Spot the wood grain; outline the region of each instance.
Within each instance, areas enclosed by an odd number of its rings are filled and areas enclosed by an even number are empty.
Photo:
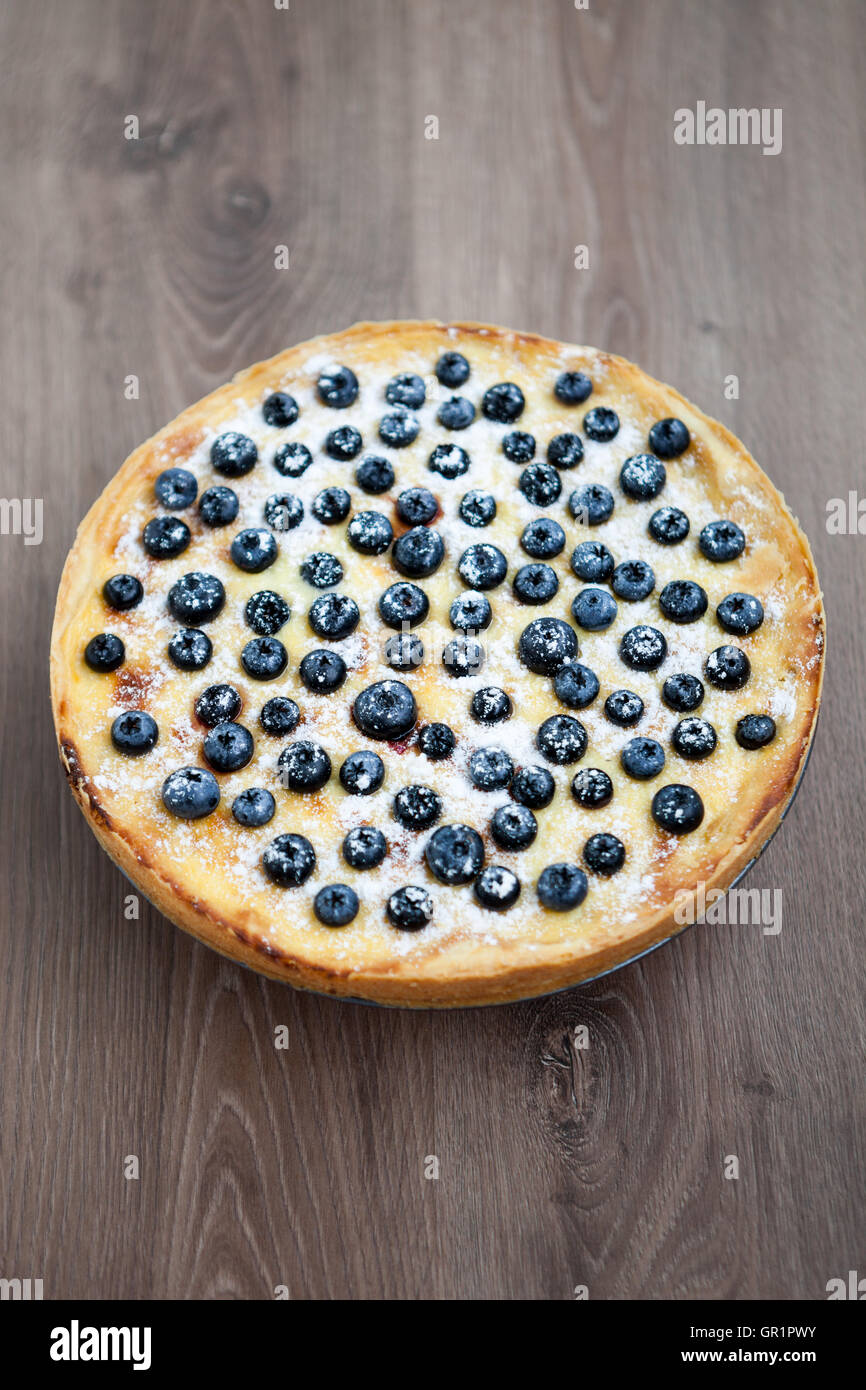
[[[0,13],[4,337],[0,372],[3,496],[44,498],[44,543],[0,536],[3,585],[0,859],[3,868],[0,1156],[0,1275],[43,1278],[46,1297],[269,1298],[280,1284],[295,1298],[569,1299],[582,1283],[593,1298],[821,1298],[828,1278],[864,1267],[863,742],[865,538],[827,535],[826,499],[863,488],[864,227],[862,63],[866,14],[856,0],[611,1],[579,12],[568,1],[294,0],[286,13],[266,1],[8,0]],[[822,724],[803,792],[749,884],[783,890],[783,931],[775,938],[746,927],[699,928],[616,976],[544,1001],[482,1012],[413,1016],[299,996],[218,960],[143,905],[140,921],[124,920],[125,883],[101,853],[66,792],[55,758],[47,692],[48,637],[57,577],[80,516],[134,445],[233,371],[305,337],[366,317],[432,316],[489,319],[630,355],[739,432],[785,493],[812,539],[828,602],[830,659]],[[673,111],[696,103],[783,108],[783,153],[674,145]],[[275,245],[290,247],[290,270],[274,270]],[[123,139],[126,115],[139,116],[140,140]],[[728,1154],[739,1156],[740,1180],[722,1178]],[[575,245],[589,247],[589,270],[574,269]],[[140,399],[123,398],[127,375],[140,377]],[[140,1179],[123,1177],[128,1154],[140,1157]],[[426,116],[439,117],[439,140],[424,139]],[[723,397],[728,375],[739,376],[739,400]],[[423,1176],[428,1155],[439,1158],[438,1181]],[[289,1030],[288,1050],[273,1047],[278,1024]]]

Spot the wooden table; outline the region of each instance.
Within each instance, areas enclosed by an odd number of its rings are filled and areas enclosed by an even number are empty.
[[[3,186],[2,494],[44,499],[44,541],[3,535],[2,746],[3,979],[0,1276],[43,1278],[45,1297],[228,1298],[384,1298],[568,1299],[584,1284],[591,1298],[823,1298],[827,1279],[866,1267],[864,1228],[864,646],[866,536],[827,534],[827,500],[864,490],[863,57],[866,13],[856,0],[592,1],[585,12],[565,0],[292,0],[287,12],[266,1],[8,0],[0,17]],[[500,322],[619,351],[675,385],[742,436],[785,493],[813,542],[829,608],[830,660],[821,728],[803,791],[749,885],[783,890],[783,930],[775,938],[748,927],[697,928],[642,962],[597,983],[547,1000],[477,1012],[403,1014],[303,997],[219,960],[143,904],[138,922],[123,916],[128,885],[100,851],[67,791],[55,756],[47,687],[48,634],[60,568],[80,517],[134,445],[237,369],[302,338],[364,318],[454,316]],[[675,144],[674,112],[697,104],[783,109],[783,151]],[[274,269],[277,245],[289,248],[289,270]],[[739,1158],[739,1179],[724,1178],[727,1155]]]

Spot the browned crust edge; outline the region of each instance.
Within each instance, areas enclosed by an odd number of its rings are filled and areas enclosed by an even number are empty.
[[[301,989],[392,1006],[441,1008],[504,1003],[541,995],[585,981],[623,964],[685,929],[675,922],[672,903],[648,916],[642,927],[612,945],[580,955],[562,945],[550,948],[547,959],[520,965],[509,964],[507,947],[501,945],[482,969],[438,980],[418,969],[416,977],[324,968],[274,947],[239,921],[227,921],[152,866],[100,804],[79,755],[72,730],[66,725],[64,673],[58,640],[89,577],[77,559],[111,515],[107,490],[121,494],[160,441],[206,418],[215,406],[290,362],[302,350],[306,354],[327,343],[329,351],[358,337],[389,336],[406,329],[507,339],[512,345],[561,349],[565,346],[542,336],[479,323],[411,320],[355,324],[341,333],[322,335],[248,368],[185,411],[132,453],[83,519],[64,566],[59,587],[51,639],[51,699],[61,761],[77,801],[98,840],[115,863],[167,918],[210,948],[262,974]],[[798,785],[814,735],[822,693],[826,648],[826,621],[817,574],[808,540],[779,492],[732,432],[697,408],[673,388],[665,385],[666,394],[702,421],[727,446],[748,460],[776,505],[788,516],[799,544],[815,601],[814,620],[824,638],[809,722],[752,816],[747,832],[716,862],[703,880],[705,891],[727,889],[773,835]],[[644,379],[642,369],[622,358],[602,352],[601,357]]]

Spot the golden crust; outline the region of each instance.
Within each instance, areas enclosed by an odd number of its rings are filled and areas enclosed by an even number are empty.
[[[637,955],[680,930],[673,917],[676,894],[727,887],[773,835],[803,769],[817,718],[823,676],[824,611],[809,545],[781,496],[734,435],[625,359],[487,325],[402,322],[360,325],[298,346],[248,370],[189,409],[132,454],[83,520],[61,576],[51,648],[52,710],[69,783],[103,848],[168,918],[221,953],[298,987],[394,1005],[449,1006],[511,1001],[581,982]],[[710,692],[702,713],[719,731],[719,749],[706,763],[686,763],[668,748],[668,765],[656,785],[678,780],[698,787],[708,812],[698,832],[678,839],[656,829],[647,812],[654,786],[617,777],[617,825],[626,827],[630,877],[592,881],[583,907],[561,915],[545,912],[534,900],[533,877],[551,859],[579,860],[581,844],[593,831],[611,828],[609,816],[577,808],[567,794],[574,768],[556,769],[557,795],[549,811],[539,813],[539,837],[521,858],[493,849],[495,861],[512,865],[524,881],[516,914],[486,914],[481,925],[469,889],[439,889],[413,849],[398,841],[393,853],[405,881],[420,882],[448,901],[437,926],[409,939],[384,921],[380,874],[326,873],[299,891],[268,885],[256,866],[261,849],[277,834],[293,828],[335,854],[347,826],[367,819],[367,805],[347,805],[335,779],[321,792],[299,802],[286,794],[270,827],[242,832],[228,814],[231,796],[254,780],[249,770],[224,778],[224,795],[217,813],[200,822],[177,824],[163,811],[155,786],[141,766],[158,753],[170,767],[198,761],[202,731],[190,711],[194,695],[217,678],[210,667],[198,676],[168,671],[157,661],[156,633],[164,644],[164,616],[135,610],[108,618],[99,593],[106,576],[128,568],[142,577],[147,593],[163,594],[179,575],[194,568],[218,570],[230,597],[220,620],[239,651],[237,613],[250,592],[273,586],[290,598],[294,617],[282,636],[293,657],[320,644],[304,630],[298,606],[311,597],[295,576],[298,552],[333,549],[371,601],[397,577],[385,558],[359,560],[344,544],[343,529],[311,530],[300,550],[263,575],[242,575],[226,560],[234,530],[255,523],[242,513],[235,527],[207,534],[184,512],[194,538],[188,554],[171,561],[149,561],[136,542],[141,522],[153,513],[152,481],[168,465],[194,466],[205,486],[218,480],[201,458],[218,430],[234,427],[274,389],[287,389],[305,404],[290,437],[320,442],[304,434],[324,414],[329,424],[355,423],[355,412],[316,411],[311,388],[324,360],[345,362],[357,371],[363,393],[376,383],[376,412],[382,411],[381,387],[395,372],[429,373],[442,350],[462,350],[472,363],[471,398],[497,380],[517,380],[528,398],[523,427],[542,442],[561,429],[574,428],[590,405],[613,405],[626,425],[611,450],[611,468],[644,447],[649,424],[675,414],[688,425],[694,443],[684,459],[668,464],[669,485],[660,501],[683,505],[693,520],[686,547],[652,548],[659,581],[689,576],[704,585],[711,599],[707,618],[687,629],[665,627],[673,652],[683,660],[661,672],[694,667],[697,637],[704,653],[731,639],[751,656],[753,680],[737,694]],[[255,708],[274,693],[289,693],[310,707],[297,735],[334,739],[336,758],[365,743],[333,710],[345,711],[358,689],[388,674],[362,636],[348,682],[325,711],[321,698],[300,694],[292,659],[285,677],[257,689],[237,665],[235,678],[252,726]],[[515,669],[506,657],[475,684],[498,683],[509,689],[520,717],[489,743],[500,742],[520,753],[524,711],[534,728],[548,714],[565,712],[550,691],[550,682]],[[453,482],[435,479],[450,512],[466,488],[485,483],[505,498],[504,481],[518,472],[493,449],[503,431],[478,421],[458,441],[471,450],[476,470]],[[579,587],[567,567],[571,546],[581,538],[560,502],[555,514],[569,530],[569,544],[555,563],[562,585],[553,609],[523,610],[503,591],[495,591],[506,644],[540,612],[567,616],[571,594]],[[117,708],[149,708],[159,717],[160,745],[143,760],[124,760],[113,751],[106,731]],[[334,932],[313,917],[310,890],[338,877],[363,891],[362,913],[351,926]],[[410,679],[422,715],[457,724],[460,685],[428,662]],[[723,515],[739,522],[749,539],[738,561],[713,567],[698,554],[695,537],[705,519]],[[717,599],[733,589],[756,593],[768,618],[749,638],[728,639],[713,622]],[[661,677],[643,678],[620,667],[618,680],[606,634],[582,634],[582,656],[602,678],[600,704],[614,683],[649,693]],[[459,548],[480,540],[498,543],[508,554],[510,574],[520,552],[515,540],[528,514],[520,498],[501,502],[494,527],[461,531]],[[631,556],[651,508],[620,499],[603,536],[619,560]],[[98,630],[118,631],[127,645],[127,662],[113,677],[90,673],[81,656],[85,643]],[[771,708],[780,731],[768,749],[746,754],[731,737],[737,717]],[[433,477],[423,467],[432,442],[454,442],[441,428],[432,439],[424,428],[416,445],[395,455],[397,490]],[[455,554],[426,585],[431,598],[433,637],[447,637]],[[596,388],[585,408],[565,408],[552,395],[553,380],[565,368],[587,370]],[[400,785],[406,753],[416,765],[407,779],[435,785],[440,768],[411,752],[375,748],[386,759],[388,796]],[[591,732],[586,764],[617,770],[609,738],[593,711],[576,712]],[[268,465],[268,449],[286,435],[259,424],[260,457],[267,491],[302,491],[301,481],[282,479]],[[347,466],[320,459],[305,496],[346,474]],[[626,626],[649,620],[642,605],[623,604],[608,641],[616,642]],[[666,736],[676,718],[648,703],[649,725],[637,731]],[[585,462],[569,482],[602,480]],[[390,511],[390,500],[371,498],[357,504]],[[283,743],[261,737],[272,758]]]

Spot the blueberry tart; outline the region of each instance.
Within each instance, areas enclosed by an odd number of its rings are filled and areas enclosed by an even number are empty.
[[[732,433],[633,364],[606,353],[486,325],[394,322],[362,325],[297,346],[246,371],[185,412],[131,454],[83,521],[63,572],[51,642],[52,700],[61,758],[74,794],[104,849],[162,913],[210,947],[275,979],[331,995],[412,1007],[487,1004],[539,995],[600,975],[675,934],[697,887],[727,889],[774,832],[799,781],[816,725],[823,674],[825,614],[809,544],[775,487]]]

